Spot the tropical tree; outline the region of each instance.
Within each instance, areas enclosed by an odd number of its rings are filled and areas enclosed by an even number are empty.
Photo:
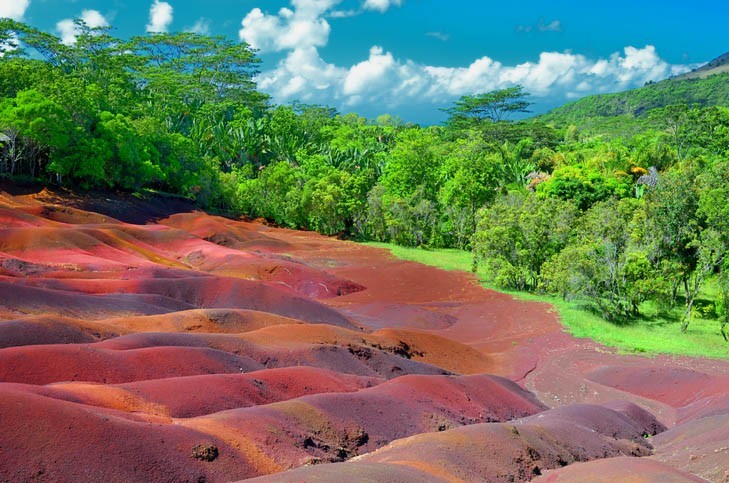
[[[473,238],[473,250],[476,261],[484,263],[496,283],[503,287],[522,290],[534,290],[538,284],[543,264],[563,249],[567,243],[571,226],[575,219],[577,213],[573,203],[552,198],[540,199],[535,195],[513,192],[496,199],[494,203],[479,212],[477,228]]]
[[[621,200],[611,199],[594,204],[580,219],[568,245],[559,253],[545,263],[541,275],[540,286],[548,291],[560,294],[564,297],[583,297],[593,304],[603,318],[610,320],[623,320],[638,316],[640,304],[663,288],[661,276],[654,268],[649,249],[641,245],[639,232],[642,221],[641,201],[628,198]]]
[[[527,113],[531,103],[525,100],[529,94],[524,91],[522,86],[518,86],[472,95],[465,95],[455,102],[453,106],[444,110],[449,116],[447,123],[450,127],[459,128],[477,127],[484,124],[501,122],[506,120],[515,113]]]

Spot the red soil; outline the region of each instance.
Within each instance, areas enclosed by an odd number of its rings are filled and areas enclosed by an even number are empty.
[[[54,344],[89,343],[99,340],[118,336],[121,331],[108,325],[54,316],[40,316],[28,318],[11,320],[0,323],[0,348],[30,345]]]
[[[543,481],[688,481],[691,473],[712,481],[729,481],[729,391],[729,363],[685,358],[625,356],[563,332],[554,313],[544,304],[520,301],[479,287],[471,276],[396,260],[381,250],[320,236],[206,215],[177,200],[95,199],[45,191],[14,196],[0,193],[0,481],[21,481],[43,478],[53,481],[227,481],[272,473],[270,481],[363,481],[524,481],[543,475]],[[200,444],[215,444],[219,456],[202,450]],[[305,464],[352,460],[291,470]]]
[[[249,372],[263,368],[261,364],[246,356],[238,356],[221,351],[197,347],[175,347],[159,346],[129,350],[110,350],[88,345],[42,345],[2,349],[0,353],[0,381],[33,384],[44,384],[67,381],[83,381],[115,384],[125,382],[189,375]]]
[[[651,429],[621,413],[598,406],[581,405],[546,412],[507,423],[475,424],[442,432],[421,434],[396,441],[379,450],[362,456],[342,465],[364,479],[373,478],[372,468],[377,468],[376,472],[386,473],[388,468],[405,466],[447,481],[524,481],[540,475],[544,469],[557,468],[576,462],[623,455],[642,456],[650,454],[652,448],[642,435]],[[309,467],[292,471],[283,479],[276,474],[260,481],[335,481],[330,470],[324,467]],[[358,470],[350,469],[359,466]]]
[[[132,421],[116,415],[114,411],[101,409],[3,388],[0,400],[0,426],[2,430],[3,459],[0,465],[0,481],[28,481],[37,479],[51,481],[200,481],[201,477],[210,480],[224,481],[232,477],[243,478],[250,476],[255,465],[244,459],[221,439],[176,425]],[[199,443],[211,443],[217,446],[220,456],[212,464],[192,457],[192,449]]]
[[[12,388],[51,398],[122,411],[138,416],[149,415],[162,417],[166,419],[194,417],[231,409],[268,404],[306,395],[330,392],[342,393],[354,391],[379,384],[382,379],[341,374],[327,370],[308,367],[289,367],[280,369],[272,369],[240,374],[213,374],[162,379],[149,379],[137,382],[118,384],[106,384],[82,382],[65,382],[42,386],[2,384],[0,388]]]
[[[338,461],[376,449],[394,440],[416,434],[439,431],[454,427],[488,421],[502,421],[539,412],[545,408],[529,393],[509,381],[491,376],[469,376],[455,377],[433,376],[405,376],[371,388],[352,393],[322,393],[270,405],[234,410],[193,419],[180,423],[202,432],[217,434],[221,427],[234,434],[231,439],[242,446],[253,442],[257,451],[261,451],[283,468],[299,467],[303,462],[327,462]],[[272,440],[277,441],[274,448],[269,444]]]

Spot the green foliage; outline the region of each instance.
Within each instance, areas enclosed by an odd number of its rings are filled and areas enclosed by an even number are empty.
[[[381,181],[390,195],[403,198],[411,197],[417,190],[421,190],[430,200],[434,198],[438,190],[440,157],[441,140],[437,128],[427,129],[409,129],[403,131],[398,135],[385,166]]]
[[[640,238],[636,233],[642,220],[640,215],[641,203],[630,198],[618,201],[613,199],[595,204],[582,216],[569,244],[557,255],[544,264],[541,286],[549,292],[561,294],[563,298],[582,297],[590,301],[606,320],[625,320],[639,315],[639,306],[662,288],[662,279],[653,267],[647,247],[642,246]]]
[[[631,194],[631,182],[625,177],[621,179],[611,176],[606,176],[597,171],[588,169],[580,164],[556,168],[549,179],[537,187],[538,192],[544,196],[558,198],[565,200],[572,200],[580,210],[586,210],[595,203],[613,197],[624,198]]]
[[[698,318],[687,333],[681,333],[679,319],[674,313],[659,315],[649,302],[643,305],[644,314],[640,320],[632,322],[619,324],[602,319],[598,314],[586,309],[582,299],[565,300],[546,294],[535,294],[522,292],[506,291],[519,299],[551,304],[558,313],[560,321],[570,333],[576,337],[592,339],[609,347],[614,347],[623,352],[649,355],[662,353],[702,357],[729,358],[729,353],[715,320]],[[396,257],[429,265],[448,270],[471,271],[473,255],[469,252],[452,249],[430,249],[410,248],[389,244],[371,243],[371,245],[389,250]],[[493,287],[485,267],[481,266],[476,274],[483,285],[489,288]]]
[[[541,121],[561,126],[578,125],[594,133],[617,135],[629,137],[646,126],[654,126],[654,121],[648,115],[652,110],[668,106],[682,104],[690,106],[722,106],[729,107],[729,72],[710,76],[703,79],[671,79],[647,85],[638,89],[612,94],[589,96],[572,103],[567,104],[539,117]]]
[[[350,207],[347,203],[348,196],[347,189],[350,179],[350,175],[341,171],[332,170],[327,174],[318,178],[311,178],[304,186],[302,198],[303,209],[307,216],[307,225],[317,231],[329,235],[340,233],[345,231],[348,222],[351,218]]]
[[[0,126],[12,142],[8,156],[11,175],[21,170],[31,175],[40,176],[50,164],[53,170],[53,162],[62,159],[71,142],[70,131],[72,130],[68,114],[59,104],[47,98],[35,88],[18,92],[14,98],[5,99],[0,105]]]
[[[527,107],[531,104],[523,99],[529,95],[520,85],[508,88],[474,95],[465,95],[455,102],[454,106],[444,110],[449,114],[448,125],[459,128],[473,127],[487,122],[496,123],[504,121],[512,114],[529,112]]]
[[[298,169],[286,161],[281,161],[260,169],[261,173],[257,178],[244,180],[239,186],[237,194],[240,208],[245,212],[255,217],[264,216],[281,225],[292,227],[302,226],[302,220],[301,201],[304,182]]]
[[[575,206],[570,203],[553,198],[542,200],[532,194],[526,195],[514,193],[499,198],[488,208],[479,213],[478,224],[473,240],[473,248],[475,256],[486,263],[490,270],[494,282],[505,288],[524,290],[532,290],[537,287],[542,267],[546,261],[561,251],[567,241],[570,228],[576,216]]]

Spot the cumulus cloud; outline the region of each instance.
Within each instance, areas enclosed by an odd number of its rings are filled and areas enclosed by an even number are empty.
[[[347,18],[356,16],[361,14],[363,10],[352,9],[347,10],[334,10],[329,13],[327,17],[334,18]]]
[[[25,13],[30,4],[30,0],[0,0],[0,18],[10,18],[16,20],[22,20]]]
[[[399,6],[402,4],[402,0],[364,0],[363,8],[367,10],[375,10],[383,13],[387,11],[391,6]]]
[[[322,98],[322,96],[338,96],[342,80],[347,73],[346,69],[337,67],[322,60],[314,46],[292,50],[284,59],[280,61],[276,69],[261,74],[257,80],[260,88],[266,91],[274,93],[277,97],[286,100],[299,100],[307,102]]]
[[[333,100],[343,106],[367,105],[377,103],[386,108],[412,103],[429,103],[435,105],[444,105],[463,95],[486,92],[519,84],[537,98],[569,99],[595,93],[613,92],[643,85],[646,81],[657,80],[688,70],[688,66],[670,65],[659,57],[654,46],[649,45],[642,48],[628,47],[603,59],[591,59],[583,55],[566,52],[543,52],[537,61],[506,65],[487,56],[482,57],[463,67],[448,67],[419,64],[408,60],[397,60],[393,54],[378,47],[371,48],[367,59],[348,67],[341,67],[326,63],[312,46],[306,50],[305,56],[301,49],[294,50],[272,70],[264,73],[259,77],[260,86],[280,103],[298,99],[313,102],[329,103]]]
[[[15,33],[11,32],[9,35],[9,37],[0,41],[0,58],[4,57],[7,54],[17,50],[20,43],[19,39]]]
[[[382,48],[378,46],[374,46],[370,50],[369,58],[351,67],[343,81],[342,89],[344,95],[358,95],[368,90],[386,88],[389,83],[389,78],[393,76],[396,63],[391,53],[385,53]]]
[[[167,32],[173,20],[173,7],[168,3],[163,1],[155,0],[154,1],[150,8],[149,15],[149,22],[146,27],[146,31],[152,33],[163,33]]]
[[[259,8],[255,8],[248,13],[242,21],[242,27],[239,32],[239,38],[253,47],[264,52],[323,46],[327,44],[330,32],[330,25],[323,15],[342,1],[340,0],[292,0],[293,10],[284,7],[275,15],[266,14]]]
[[[79,27],[75,24],[73,19],[65,19],[60,21],[56,24],[56,28],[60,35],[62,43],[66,45],[72,45],[76,43],[78,35],[81,33]],[[90,28],[109,27],[109,22],[101,13],[96,10],[84,10],[79,18]]]
[[[268,52],[313,47],[322,47],[327,44],[331,28],[327,18],[344,18],[358,15],[366,10],[387,11],[390,6],[400,6],[403,0],[365,0],[360,9],[338,10],[333,9],[343,0],[290,0],[291,8],[282,8],[275,14],[266,13],[261,8],[254,8],[243,18],[239,32],[240,40],[263,52]]]

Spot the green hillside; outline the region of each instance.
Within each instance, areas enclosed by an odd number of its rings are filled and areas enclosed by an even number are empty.
[[[676,77],[675,79],[705,78],[712,75],[720,73],[725,73],[729,72],[729,51],[701,67]]]
[[[725,54],[702,67],[686,74],[655,83],[650,83],[640,88],[619,93],[589,96],[555,109],[536,118],[541,121],[559,126],[577,125],[584,131],[599,132],[606,135],[630,135],[652,124],[649,115],[650,110],[676,104],[682,104],[704,106],[729,106],[729,55]]]

